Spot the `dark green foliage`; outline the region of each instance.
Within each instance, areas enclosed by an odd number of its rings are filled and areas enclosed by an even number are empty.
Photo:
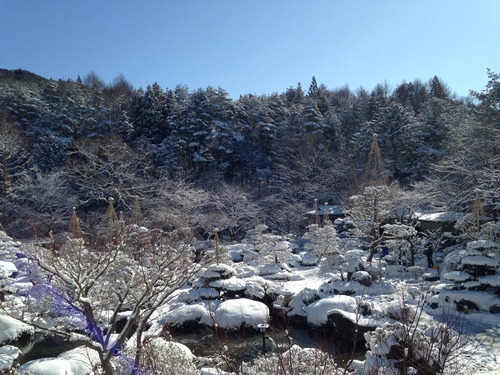
[[[69,179],[65,194],[79,196],[83,206],[107,197],[108,192],[127,189],[124,210],[134,194],[134,184],[142,186],[141,182],[164,178],[175,181],[189,181],[199,188],[214,191],[222,182],[242,189],[261,205],[261,215],[268,218],[276,213],[276,202],[310,205],[314,196],[340,203],[337,197],[352,194],[353,182],[364,172],[374,134],[378,134],[381,157],[390,178],[408,186],[433,176],[433,181],[448,180],[446,189],[438,188],[442,194],[474,189],[474,185],[481,184],[493,192],[486,199],[495,203],[500,193],[491,176],[498,174],[498,150],[499,96],[498,75],[488,71],[489,81],[483,93],[472,93],[477,102],[455,100],[447,86],[436,76],[426,83],[419,80],[403,82],[392,91],[386,83],[377,85],[370,93],[362,88],[354,92],[346,86],[331,90],[313,78],[306,94],[300,85],[269,95],[243,95],[237,100],[230,99],[224,89],[211,87],[191,91],[185,86],[163,89],[156,83],[136,91],[122,75],[107,86],[94,72],[76,81],[48,80],[28,72],[0,70],[0,113],[7,115],[22,133],[24,151],[40,173],[64,173]],[[127,155],[141,160],[135,163],[118,162],[136,170],[121,170],[117,181],[102,180],[102,175],[117,167],[106,163],[110,150],[127,150]],[[90,138],[95,142],[90,155],[81,156],[82,141]],[[87,170],[91,156],[101,168],[94,175]],[[82,195],[82,176],[95,191]],[[465,164],[474,178],[464,181],[467,169],[451,168]],[[100,190],[99,181],[107,186]],[[151,190],[151,197],[159,193]]]

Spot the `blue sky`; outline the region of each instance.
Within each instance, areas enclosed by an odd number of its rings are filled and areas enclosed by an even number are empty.
[[[136,88],[158,83],[163,88],[173,88],[179,84],[187,85],[190,90],[210,86],[223,88],[235,99],[241,94],[263,94],[280,93],[300,82],[306,91],[313,76],[332,90],[347,84],[353,91],[361,86],[370,91],[378,83],[386,82],[393,88],[404,80],[411,81],[417,78],[426,81],[437,74],[457,95],[466,96],[469,89],[483,90],[487,82],[487,67],[500,74],[500,0],[294,0],[84,0],[0,0],[0,68],[28,70],[48,78],[76,79],[94,70],[107,84],[121,73]]]

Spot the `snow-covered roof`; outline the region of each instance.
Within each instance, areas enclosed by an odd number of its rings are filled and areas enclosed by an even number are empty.
[[[458,220],[463,217],[463,213],[459,212],[450,211],[446,211],[444,212],[422,213],[416,213],[416,218],[421,221],[446,222],[454,222]]]
[[[326,208],[329,215],[343,215],[344,211],[342,207],[337,205],[327,206],[323,205],[319,205],[321,206],[318,206],[318,210],[312,210],[307,212],[308,215],[320,215],[320,216],[325,214],[325,208]]]

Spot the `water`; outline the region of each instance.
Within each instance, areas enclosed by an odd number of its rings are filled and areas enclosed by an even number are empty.
[[[215,356],[223,352],[233,358],[238,362],[254,359],[264,351],[274,351],[278,349],[285,352],[291,345],[296,344],[302,347],[319,348],[333,355],[335,354],[333,340],[328,340],[312,334],[308,329],[295,328],[287,330],[280,330],[270,329],[265,332],[265,346],[264,348],[262,333],[254,330],[249,330],[238,333],[223,333],[204,328],[201,328],[191,333],[174,334],[172,339],[185,345],[190,348],[193,354],[199,357],[210,357]]]
[[[223,353],[238,363],[250,361],[260,355],[264,350],[267,352],[279,350],[283,352],[295,344],[305,348],[318,348],[335,356],[335,349],[334,340],[329,332],[322,332],[322,334],[314,334],[306,328],[290,328],[286,330],[268,329],[265,333],[265,346],[264,348],[262,334],[255,330],[244,330],[237,333],[230,333],[199,327],[192,332],[173,334],[173,340],[188,346],[196,357],[214,357]],[[46,336],[36,335],[33,340],[18,344],[22,352],[20,364],[36,359],[56,356],[77,346],[57,336]]]
[[[19,363],[22,364],[32,360],[50,357],[55,357],[64,352],[73,349],[79,345],[69,342],[58,336],[46,336],[37,334],[31,339],[25,342],[16,343],[16,346],[20,349],[22,353],[19,359]]]

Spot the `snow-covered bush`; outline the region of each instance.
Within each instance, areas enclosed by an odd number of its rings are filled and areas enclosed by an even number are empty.
[[[269,308],[263,303],[244,298],[239,298],[237,299],[224,301],[216,309],[214,317],[214,322],[219,328],[233,330],[237,330],[243,325],[257,329],[258,324],[265,323],[269,320]]]
[[[318,291],[314,289],[308,288],[303,288],[300,292],[296,294],[288,304],[288,307],[291,309],[289,313],[290,316],[296,315],[297,316],[307,316],[305,308],[311,304],[319,300],[320,298]]]
[[[248,375],[273,375],[277,374],[298,375],[322,375],[326,374],[331,375],[337,375],[344,374],[344,371],[338,367],[332,356],[318,349],[310,348],[302,348],[297,345],[292,345],[289,349],[282,353],[273,353],[270,355],[257,357],[252,363],[243,363],[241,367],[241,373]]]
[[[195,358],[189,349],[185,345],[158,337],[155,337],[145,340],[140,358],[141,367],[138,374],[186,375],[198,375],[199,371],[193,362]],[[134,344],[126,347],[114,361],[115,372],[122,374],[130,373],[133,368],[134,358],[135,353],[134,348]]]
[[[350,280],[355,281],[364,286],[370,286],[372,282],[372,277],[368,272],[364,271],[357,271],[352,274]]]
[[[319,326],[327,323],[329,314],[330,314],[336,310],[341,310],[350,313],[357,313],[357,303],[355,298],[343,295],[337,295],[321,299],[313,303],[305,308],[307,315],[307,319],[308,323],[314,326]]]

